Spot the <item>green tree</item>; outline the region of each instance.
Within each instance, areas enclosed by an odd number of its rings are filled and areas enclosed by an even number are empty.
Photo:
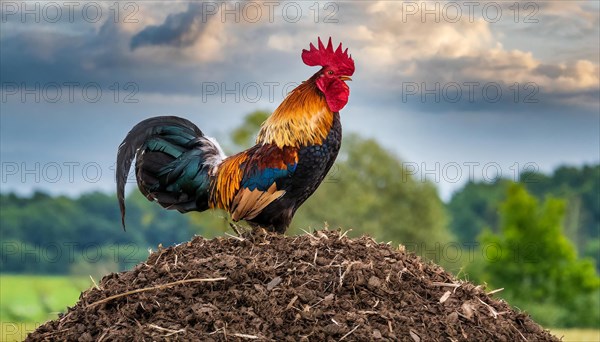
[[[585,165],[579,168],[566,166],[558,167],[550,177],[537,173],[524,173],[521,177],[521,182],[526,185],[527,189],[539,198],[549,195],[560,197],[567,200],[565,218],[565,234],[577,245],[580,255],[584,255],[590,240],[596,240],[596,245],[600,239],[600,232],[598,228],[600,224],[600,165],[591,166]]]
[[[499,179],[492,183],[480,182],[469,182],[459,191],[454,194],[447,206],[451,216],[450,228],[460,242],[472,242],[476,241],[479,234],[487,227],[494,231],[498,231],[499,219],[499,215],[498,210],[499,204],[506,196],[506,187],[509,181],[504,179]]]
[[[519,182],[538,199],[542,200],[548,196],[558,197],[565,200],[564,229],[563,234],[575,244],[579,256],[591,257],[595,260],[597,271],[600,271],[600,203],[600,165],[590,166],[585,165],[581,167],[573,167],[563,166],[556,169],[553,173],[548,175],[537,172],[523,172],[519,177]],[[487,227],[496,233],[499,228],[500,214],[498,209],[506,197],[506,188],[511,182],[506,179],[501,179],[492,183],[484,182],[469,182],[460,190],[453,195],[447,206],[451,216],[450,226],[452,231],[458,238],[460,242],[471,242]]]
[[[577,307],[582,298],[591,298],[600,288],[600,282],[592,261],[587,259],[578,259],[576,249],[563,233],[562,221],[565,213],[565,201],[553,198],[547,198],[542,205],[538,205],[538,200],[527,192],[523,185],[513,184],[509,187],[507,199],[501,206],[501,218],[500,231],[497,235],[488,230],[480,236],[485,258],[482,277],[494,287],[504,287],[503,295],[514,305],[524,308],[540,305],[553,308],[556,313],[554,319],[561,318],[556,324],[565,324],[568,320],[567,314],[559,309],[569,309],[572,316],[589,308]],[[549,321],[553,318],[541,315],[541,319]],[[595,316],[597,321],[599,315],[596,311]]]

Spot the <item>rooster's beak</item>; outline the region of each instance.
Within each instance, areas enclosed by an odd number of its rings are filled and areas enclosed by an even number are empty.
[[[345,81],[352,81],[351,77],[347,76],[340,76],[340,78],[339,76],[340,80]]]

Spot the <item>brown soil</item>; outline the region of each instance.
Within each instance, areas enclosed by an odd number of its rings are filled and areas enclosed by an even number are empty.
[[[376,242],[367,237],[350,239],[330,230],[302,236],[255,235],[245,238],[220,238],[209,240],[198,237],[187,243],[152,253],[147,260],[130,271],[105,276],[97,287],[83,292],[78,303],[57,319],[46,323],[28,336],[27,341],[96,341],[141,341],[168,340],[235,341],[239,340],[310,341],[346,341],[387,340],[418,341],[559,341],[528,317],[487,294],[482,287],[458,280],[438,266],[424,262],[416,256]]]

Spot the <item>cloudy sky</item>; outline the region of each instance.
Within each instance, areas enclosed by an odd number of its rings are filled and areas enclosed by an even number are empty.
[[[349,103],[341,113],[344,130],[372,137],[399,156],[416,175],[436,182],[444,200],[470,178],[492,181],[498,174],[512,179],[522,169],[549,171],[562,164],[579,165],[600,161],[599,10],[598,1],[506,2],[423,2],[403,1],[259,2],[86,1],[42,2],[2,1],[0,38],[2,191],[29,193],[36,189],[73,195],[92,190],[113,191],[115,150],[129,129],[138,121],[155,115],[179,115],[194,121],[205,133],[226,141],[228,130],[240,124],[245,114],[257,109],[274,110],[288,91],[318,70],[303,64],[299,53],[318,37],[330,37],[348,47],[356,63]]]

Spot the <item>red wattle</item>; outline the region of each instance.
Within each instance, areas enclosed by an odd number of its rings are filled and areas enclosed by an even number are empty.
[[[350,92],[347,84],[341,80],[337,78],[332,78],[320,77],[316,82],[318,89],[322,91],[325,96],[329,109],[333,112],[338,112],[347,104]]]

